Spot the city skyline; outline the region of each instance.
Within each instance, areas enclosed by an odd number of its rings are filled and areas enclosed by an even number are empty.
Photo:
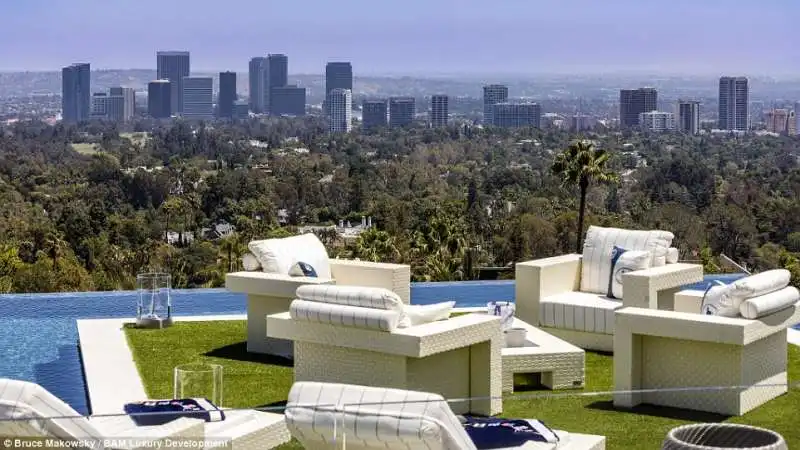
[[[187,18],[186,10],[199,11],[212,6],[210,0],[194,0],[189,10],[186,1],[158,2],[151,0],[108,2],[81,0],[41,7],[43,0],[10,3],[5,15],[8,23],[0,32],[0,38],[16,44],[0,48],[0,70],[53,70],[77,61],[90,61],[95,69],[149,68],[156,49],[184,49],[192,52],[194,72],[246,71],[249,58],[268,53],[292,54],[293,74],[320,73],[327,61],[350,61],[360,75],[395,74],[545,74],[570,73],[574,74],[642,72],[707,75],[731,73],[753,76],[764,74],[782,75],[800,72],[792,39],[786,39],[784,30],[794,28],[791,19],[800,9],[800,5],[784,0],[742,3],[734,7],[720,0],[706,0],[700,4],[686,0],[675,0],[667,6],[623,0],[610,3],[581,0],[549,5],[544,9],[534,2],[510,0],[487,7],[484,2],[466,0],[458,3],[414,0],[377,9],[363,0],[348,0],[332,5],[319,0],[269,6],[254,0],[241,0],[225,8],[214,8],[214,14],[197,14]],[[270,27],[250,26],[277,15],[280,19]],[[530,45],[537,37],[559,36],[543,45]],[[502,32],[488,34],[477,31],[488,26],[500,27]],[[676,23],[694,33],[674,33]],[[431,33],[409,34],[408,29],[427,29]],[[725,46],[701,44],[725,41]],[[230,27],[219,27],[220,23],[237,24]],[[188,19],[176,23],[175,16]]]

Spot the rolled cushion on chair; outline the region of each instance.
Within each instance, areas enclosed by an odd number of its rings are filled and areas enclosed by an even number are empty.
[[[319,278],[330,279],[331,275],[329,259],[327,251],[322,243],[314,233],[307,233],[289,237],[253,241],[248,244],[248,248],[259,261],[264,272],[284,275],[288,275],[293,265],[298,261],[302,261],[312,266],[315,270]]]
[[[404,305],[403,312],[397,328],[404,328],[433,322],[450,318],[451,312],[455,305],[456,301],[450,301],[426,305]]]
[[[395,293],[385,288],[339,285],[303,285],[298,287],[295,294],[298,299],[315,302],[371,308],[401,312],[404,305],[401,298]]]
[[[741,303],[740,310],[742,317],[749,319],[755,319],[766,316],[792,306],[800,300],[800,291],[791,285],[778,291],[772,292],[768,294],[746,300]]]
[[[778,291],[788,286],[790,282],[791,275],[789,271],[785,269],[777,269],[763,272],[740,279],[732,283],[732,296],[742,299],[748,299],[761,296]]]
[[[302,300],[294,300],[290,305],[290,315],[293,320],[377,330],[390,332],[396,329],[401,315],[394,311],[343,305]]]
[[[674,264],[678,262],[680,256],[679,251],[678,249],[674,247],[670,247],[667,252],[666,259],[666,263],[669,264]]]
[[[257,258],[251,253],[247,253],[243,255],[242,260],[243,267],[245,271],[256,271],[260,269],[261,265]]]

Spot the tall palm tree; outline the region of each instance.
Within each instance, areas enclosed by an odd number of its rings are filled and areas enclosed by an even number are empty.
[[[582,240],[585,211],[585,202],[588,189],[592,181],[603,183],[617,183],[619,178],[617,174],[606,167],[611,155],[608,151],[601,149],[595,149],[592,142],[585,140],[573,142],[566,150],[556,156],[551,168],[552,172],[560,177],[564,187],[578,185],[580,192],[580,196],[578,226],[576,242],[576,253],[582,253]]]

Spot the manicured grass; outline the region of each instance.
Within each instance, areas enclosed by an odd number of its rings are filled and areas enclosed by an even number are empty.
[[[613,410],[610,396],[568,395],[610,391],[613,387],[612,360],[608,355],[586,352],[586,388],[578,391],[558,391],[551,396],[549,391],[519,392],[504,399],[503,417],[539,418],[555,428],[576,432],[606,435],[608,449],[649,449],[658,448],[669,429],[682,424],[709,421],[727,421],[764,427],[782,433],[791,448],[800,445],[800,430],[797,426],[797,409],[800,405],[800,391],[795,389],[744,416],[727,419],[721,416],[667,408],[641,407],[629,412]],[[245,349],[246,329],[244,320],[219,322],[180,322],[165,330],[126,329],[126,333],[146,389],[150,398],[168,398],[172,396],[172,368],[177,365],[197,361],[218,363],[224,365],[224,407],[254,407],[283,404],[292,383],[292,372],[284,360],[248,354]],[[800,348],[789,345],[789,377],[792,384],[800,380]],[[302,449],[295,440],[280,449]]]
[[[92,155],[98,153],[96,146],[96,144],[88,143],[72,143],[71,146],[73,150],[79,153],[86,155]]]

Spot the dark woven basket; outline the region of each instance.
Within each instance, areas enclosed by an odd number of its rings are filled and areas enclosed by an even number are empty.
[[[788,446],[781,435],[771,430],[744,425],[721,423],[712,423],[708,424],[694,424],[681,426],[671,430],[662,444],[662,450],[706,450],[719,449],[788,450]]]

